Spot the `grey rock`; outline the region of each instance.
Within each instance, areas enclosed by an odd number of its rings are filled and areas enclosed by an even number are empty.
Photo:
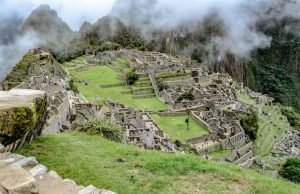
[[[8,194],[7,190],[0,184],[0,194]]]
[[[16,165],[24,168],[25,167],[32,167],[37,165],[38,163],[35,158],[36,157],[30,157],[23,159],[18,161],[18,162],[15,163]]]
[[[75,183],[75,181],[68,179],[64,179],[62,182],[62,183],[67,184],[69,184],[74,186],[78,185]]]
[[[40,164],[36,166],[29,170],[29,172],[33,177],[37,177],[38,176],[43,175],[47,172],[47,168],[44,166]]]
[[[78,194],[96,194],[96,192],[100,193],[96,190],[98,189],[92,185],[90,185],[85,188],[79,191]]]
[[[9,159],[0,160],[0,163],[10,164],[15,162],[15,159],[13,158],[7,158]]]
[[[52,170],[49,172],[48,173],[49,176],[54,178],[57,179],[62,180],[60,181],[64,180],[54,171]]]
[[[6,151],[5,147],[1,144],[0,145],[0,153],[4,153]]]
[[[100,190],[100,194],[117,194],[117,193],[107,190]]]
[[[274,178],[278,178],[278,174],[279,174],[277,170],[275,170],[274,172],[273,170],[272,177]]]

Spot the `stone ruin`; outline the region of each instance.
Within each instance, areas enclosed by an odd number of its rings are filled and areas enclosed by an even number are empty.
[[[245,93],[250,96],[251,99],[255,100],[257,104],[262,104],[272,106],[273,104],[274,99],[265,95],[264,95],[260,93],[255,92],[250,89],[246,87],[244,89],[243,86],[241,92],[244,93]]]
[[[98,53],[95,58],[99,63],[113,67],[111,62],[118,57],[123,57],[128,59],[130,64],[130,68],[135,70],[136,73],[141,76],[148,76],[151,82],[154,91],[159,100],[167,105],[171,112],[184,112],[191,113],[195,121],[210,131],[210,135],[191,139],[187,142],[194,145],[199,153],[205,155],[209,152],[222,149],[229,150],[232,154],[225,159],[244,167],[249,167],[258,160],[253,151],[251,142],[240,125],[238,121],[234,119],[237,115],[243,114],[247,114],[248,107],[237,100],[236,88],[238,85],[228,74],[210,73],[205,66],[192,63],[190,59],[170,56],[162,53],[154,52],[143,52],[127,50],[119,50],[121,51],[104,52]],[[142,111],[132,109],[116,103],[108,102],[110,109],[110,118],[123,126],[126,132],[126,140],[142,147],[154,148],[155,137],[144,120],[151,119],[151,117]],[[259,103],[271,104],[272,99],[242,87],[242,90],[246,92]],[[194,95],[194,100],[188,100],[184,99],[179,101],[179,97],[186,93]],[[164,83],[165,89],[160,91],[158,87],[158,83]],[[150,137],[147,142],[144,137]]]
[[[41,193],[48,194],[59,193],[82,194],[94,193],[97,194],[114,194],[114,192],[98,189],[92,185],[85,187],[77,185],[74,181],[67,179],[62,179],[56,172],[52,171],[48,172],[46,167],[38,163],[34,157],[26,157],[19,155],[10,153],[23,145],[25,142],[30,141],[41,135],[61,132],[62,130],[67,129],[71,126],[70,117],[73,124],[83,124],[92,118],[104,116],[101,107],[91,104],[83,102],[74,92],[67,90],[66,84],[64,78],[52,68],[53,63],[52,55],[41,49],[32,49],[29,53],[34,54],[35,62],[29,62],[30,68],[34,68],[29,75],[28,79],[22,82],[15,81],[2,83],[0,87],[0,170],[0,193],[7,194],[18,194]],[[50,59],[50,64],[46,61]],[[35,67],[30,66],[35,65]]]
[[[56,69],[51,62],[47,65],[39,64],[40,60],[51,60],[52,58],[51,54],[41,49],[34,49],[29,51],[30,55],[34,54],[34,58],[36,58],[36,64],[32,65],[39,73],[28,77],[25,82],[3,82],[0,88],[0,105],[3,109],[0,115],[0,119],[3,124],[9,121],[11,115],[7,110],[12,108],[6,106],[10,105],[14,107],[13,111],[30,106],[33,104],[38,102],[40,107],[36,106],[36,108],[29,111],[38,112],[38,116],[37,125],[31,122],[32,126],[28,126],[28,133],[22,134],[17,134],[17,138],[11,138],[14,142],[6,142],[0,139],[0,143],[3,143],[6,147],[6,151],[12,151],[21,145],[23,145],[25,141],[30,140],[39,135],[43,135],[62,132],[62,131],[71,127],[70,118],[73,118],[72,122],[78,124],[83,124],[93,117],[101,117],[103,114],[100,107],[84,102],[73,92],[67,89],[66,81],[64,79],[65,75],[61,77],[56,71],[52,71],[52,67]],[[43,93],[43,101],[39,100],[41,97],[36,98],[35,93]],[[7,126],[2,126],[0,132],[7,130]]]
[[[124,138],[127,143],[134,144],[142,148],[148,149],[152,149],[161,150],[167,152],[174,152],[174,146],[169,142],[168,138],[161,128],[157,124],[151,117],[149,113],[144,111],[135,109],[130,107],[125,107],[123,104],[115,103],[107,99],[106,98],[105,102],[108,106],[110,110],[110,114],[109,117],[111,121],[118,124],[122,126],[124,130]]]

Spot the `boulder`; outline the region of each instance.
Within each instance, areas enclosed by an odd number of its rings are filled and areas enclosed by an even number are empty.
[[[29,172],[33,177],[37,177],[43,175],[47,172],[47,168],[44,166],[40,164],[36,166],[29,170]]]
[[[117,193],[107,190],[100,190],[100,193],[98,194],[117,194]]]
[[[54,171],[52,170],[48,172],[48,174],[49,176],[62,181],[63,179]]]
[[[67,184],[74,185],[72,186],[77,186],[77,183],[76,185],[75,181],[68,179],[64,179],[62,182],[62,183]]]
[[[8,194],[7,190],[1,185],[0,186],[0,194]]]
[[[16,162],[15,165],[25,168],[23,167],[32,167],[38,165],[38,163],[35,158],[36,157],[30,157],[23,159]]]
[[[0,153],[4,153],[6,151],[5,147],[1,144],[0,145]]]
[[[0,185],[10,194],[28,194],[37,193],[38,191],[36,184],[36,180],[26,171],[22,168],[18,166],[11,164],[0,163]]]
[[[92,185],[90,185],[85,188],[79,191],[78,194],[95,194],[99,193],[97,188]]]

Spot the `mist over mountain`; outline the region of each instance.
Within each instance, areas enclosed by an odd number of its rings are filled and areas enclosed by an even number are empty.
[[[51,9],[49,5],[41,5],[31,13],[27,18],[23,24],[21,31],[22,34],[25,34],[30,31],[34,31],[37,39],[41,40],[40,46],[48,47],[54,50],[58,50],[62,48],[66,48],[66,47],[74,37],[74,33],[66,23],[60,18],[55,10]]]

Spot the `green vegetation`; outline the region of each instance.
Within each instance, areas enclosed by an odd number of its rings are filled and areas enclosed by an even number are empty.
[[[126,83],[129,85],[133,85],[137,80],[138,82],[139,76],[133,71],[132,71],[126,74]]]
[[[132,87],[126,86],[121,86],[105,88],[101,88],[100,85],[105,84],[115,84],[123,82],[117,78],[118,72],[109,67],[105,66],[92,66],[88,68],[81,71],[77,71],[73,70],[69,71],[74,79],[76,78],[87,81],[88,85],[77,83],[75,84],[79,90],[85,97],[89,102],[95,102],[96,97],[102,100],[106,97],[114,101],[122,103],[126,105],[149,110],[155,110],[164,109],[167,107],[155,97],[146,98],[133,100]],[[101,100],[100,104],[104,104]]]
[[[188,130],[185,121],[187,119],[187,115],[179,116],[161,116],[157,114],[153,114],[152,117],[159,126],[160,126],[174,143],[177,139],[178,140],[183,143],[184,143],[189,139],[209,134],[209,132],[197,123],[192,119],[190,118],[189,124],[189,128]]]
[[[251,140],[255,140],[257,136],[257,132],[259,127],[258,120],[258,115],[256,111],[252,109],[249,109],[247,115],[239,115],[237,118],[240,122],[241,125],[245,131],[245,132],[249,137]]]
[[[78,126],[75,128],[83,132],[87,132],[91,134],[95,134],[100,135],[108,139],[115,141],[120,141],[122,140],[123,130],[121,126],[113,123],[106,119],[92,119],[87,123],[81,126]]]
[[[15,108],[10,108],[12,109],[5,110],[0,113],[0,143],[7,145],[21,138],[28,132],[35,129],[35,128],[38,123],[42,118],[45,113],[46,109],[46,104],[47,100],[43,98],[37,98],[34,103],[30,104],[27,106]]]
[[[280,172],[283,177],[287,179],[296,183],[300,183],[300,159],[298,158],[289,158],[283,166],[281,172]]]
[[[300,115],[293,110],[293,108],[286,107],[282,107],[281,110],[282,114],[286,116],[288,120],[292,127],[299,131],[300,131]]]
[[[182,100],[187,100],[192,101],[196,98],[195,97],[192,93],[182,93],[184,94],[180,95],[176,101],[179,102],[184,101]]]
[[[261,109],[260,114],[258,114],[258,119],[259,117],[258,123],[259,127],[257,133],[255,143],[254,141],[255,148],[257,152],[260,156],[264,156],[269,154],[273,147],[274,142],[275,143],[276,139],[281,137],[286,129],[290,127],[289,122],[286,120],[279,107],[275,105],[271,106],[266,106],[262,104],[256,104],[255,100],[251,99],[248,95],[244,94],[242,94],[240,90],[237,90],[238,99],[242,102],[243,102],[254,108]]]
[[[226,150],[220,150],[218,151],[214,151],[209,153],[209,156],[213,158],[214,159],[218,159],[222,157],[226,157],[226,156],[230,155],[230,151]]]
[[[270,47],[253,51],[251,58],[246,70],[247,76],[247,84],[252,89],[269,95],[275,99],[275,101],[287,106],[293,106],[298,113],[300,110],[300,81],[298,63],[298,54],[300,43],[300,37],[295,34],[291,31],[286,31],[285,29],[299,23],[292,20],[283,19],[280,21],[274,21],[274,26],[270,28],[270,26],[262,24],[261,29],[264,33],[272,38]]]
[[[104,42],[104,43],[100,45],[100,47],[95,50],[98,52],[109,51],[118,50],[123,47],[119,44],[114,42]]]
[[[168,154],[158,151],[141,150],[137,147],[110,141],[98,136],[73,132],[41,137],[29,144],[27,144],[17,152],[29,156],[35,156],[39,162],[45,165],[51,170],[55,170],[64,178],[69,178],[74,180],[79,184],[86,186],[92,184],[99,188],[109,189],[121,194],[130,193],[195,193],[199,192],[206,193],[240,193],[289,194],[298,193],[300,186],[283,180],[275,180],[270,177],[262,175],[250,170],[245,170],[230,164],[221,163],[204,160],[197,156],[192,156],[180,154]]]
[[[69,86],[70,90],[71,90],[76,93],[80,93],[79,92],[78,88],[74,85],[74,81],[72,78],[69,82]]]

